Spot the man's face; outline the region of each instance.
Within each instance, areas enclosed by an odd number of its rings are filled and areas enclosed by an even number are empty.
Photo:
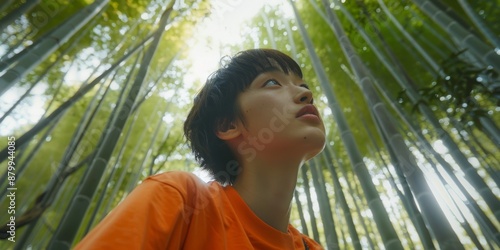
[[[238,96],[237,102],[245,122],[243,127],[241,123],[242,131],[241,136],[235,146],[240,156],[250,158],[258,154],[270,156],[286,154],[297,156],[302,154],[306,161],[319,153],[323,149],[325,142],[325,128],[322,120],[316,108],[312,105],[312,94],[303,80],[299,77],[292,73],[288,75],[280,71],[272,71],[258,75],[246,90]]]

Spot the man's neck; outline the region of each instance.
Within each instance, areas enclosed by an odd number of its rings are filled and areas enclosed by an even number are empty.
[[[277,165],[275,164],[264,164],[254,161],[242,165],[242,170],[233,186],[254,213],[261,219],[269,225],[278,230],[286,233],[288,226],[290,214],[291,202],[296,185],[298,169],[301,163],[291,164],[290,163]]]

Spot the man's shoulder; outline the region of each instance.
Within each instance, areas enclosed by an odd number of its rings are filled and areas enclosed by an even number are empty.
[[[206,183],[193,173],[185,171],[170,171],[158,174],[149,177],[144,181],[153,181],[161,184],[170,186],[182,192],[193,191],[201,189],[205,189],[207,187],[207,183]]]
[[[194,174],[190,172],[184,171],[169,171],[150,176],[145,180],[153,180],[158,182],[167,184],[171,185],[184,184],[206,184],[199,177]]]

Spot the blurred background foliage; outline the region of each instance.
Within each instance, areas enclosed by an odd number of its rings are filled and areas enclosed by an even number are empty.
[[[435,0],[422,1],[344,0],[247,1],[235,0],[178,0],[173,2],[156,0],[27,0],[19,1],[7,0],[0,3],[0,139],[4,144],[0,146],[0,211],[7,211],[7,137],[16,136],[16,244],[6,239],[0,241],[1,249],[40,249],[52,246],[59,241],[74,245],[138,184],[149,175],[172,170],[192,171],[208,182],[209,177],[198,167],[182,134],[182,124],[196,94],[209,74],[219,66],[219,59],[242,50],[259,47],[276,48],[294,57],[303,69],[305,81],[311,86],[327,127],[328,141],[324,152],[304,167],[298,182],[291,223],[329,249],[497,249],[500,245],[500,189],[500,134],[499,130],[500,10],[498,0],[467,1]],[[440,215],[448,233],[440,234],[430,219]],[[75,210],[76,194],[88,197],[90,204]],[[369,78],[374,91],[361,84],[362,75]],[[372,104],[375,100],[387,109],[386,117]],[[75,233],[63,234],[64,225],[75,225]],[[364,66],[353,65],[349,58],[359,57]],[[0,237],[9,238],[8,227],[2,227]],[[430,193],[431,206],[419,198]],[[340,30],[332,27],[339,23],[345,39],[338,39]],[[0,221],[7,222],[10,215],[0,212]],[[96,163],[99,155],[108,155],[101,163]],[[85,185],[96,188],[82,194]],[[354,50],[346,52],[346,39]],[[64,216],[78,210],[79,216]],[[355,144],[346,141],[351,134]],[[165,24],[161,17],[169,13]],[[381,231],[381,225],[392,227]],[[306,47],[309,38],[313,46]]]

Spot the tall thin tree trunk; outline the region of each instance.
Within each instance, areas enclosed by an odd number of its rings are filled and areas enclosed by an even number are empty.
[[[17,178],[22,177],[24,171],[30,163],[38,151],[44,143],[47,137],[49,136],[60,120],[65,114],[61,114],[58,118],[54,120],[50,126],[41,137],[31,151],[25,158],[23,156],[23,162],[19,161],[16,173]],[[43,119],[48,111],[52,106],[54,102],[56,97],[60,91],[61,88],[64,81],[62,79],[57,87],[54,95],[47,106],[44,113],[39,120]],[[0,178],[0,186],[7,178],[7,172]],[[4,193],[0,190],[0,197],[4,197]],[[63,79],[68,72],[67,70],[62,78]],[[6,188],[3,192],[7,192]],[[21,159],[21,157],[18,158]]]
[[[153,36],[161,30],[157,30],[147,37],[139,44],[135,47],[131,49],[128,53],[124,55],[96,78],[91,82],[80,89],[71,97],[55,110],[48,116],[39,122],[32,128],[16,140],[16,146],[20,146],[24,144],[28,141],[35,135],[48,125],[52,120],[63,112],[81,98],[96,85],[102,81],[105,77],[116,69],[121,63],[125,61],[134,54],[141,48],[147,44]],[[8,155],[8,150],[6,146],[5,148],[0,151],[0,162],[4,161]]]
[[[304,189],[306,194],[308,211],[310,220],[311,222],[311,226],[313,233],[313,237],[316,242],[320,243],[319,234],[317,227],[316,219],[315,214],[313,209],[313,205],[310,190],[309,179],[307,175],[307,170],[304,166],[301,169],[301,174],[302,176]]]
[[[301,220],[302,233],[309,236],[307,224],[305,219],[302,207],[302,204],[299,197],[299,194],[297,190],[295,190],[294,193],[294,198],[297,208],[299,214],[300,222]]]
[[[338,156],[328,143],[327,143],[325,148],[323,154],[327,155],[325,154],[331,155],[331,160],[335,159],[339,167],[346,181],[348,192],[351,195],[355,209],[359,217],[358,220],[359,220],[364,231],[366,235],[367,240],[370,246],[370,249],[376,249],[375,244],[373,240],[370,236],[370,232],[367,225],[366,224],[364,219],[362,216],[361,210],[358,204],[356,193],[349,180],[349,179],[346,169],[345,171],[345,167],[339,159]]]
[[[412,81],[402,66],[400,62],[380,34],[379,37],[382,42],[387,53],[393,61],[396,69],[390,65],[384,55],[381,54],[361,28],[358,30],[365,39],[377,56],[391,73],[398,83],[403,88],[413,104],[418,105],[419,110],[435,129],[437,135],[443,142],[449,150],[452,156],[463,171],[464,171],[466,179],[477,189],[495,215],[500,220],[499,214],[500,212],[500,202],[474,168],[446,130],[442,126],[430,108],[425,103],[421,102],[422,98],[420,94],[416,90]],[[414,131],[427,145],[428,143],[424,136],[421,134],[420,129],[414,129]],[[446,161],[441,160],[443,167],[451,169],[451,167]],[[355,24],[354,21],[350,15],[346,16]],[[345,14],[349,13],[342,7],[341,7]],[[383,92],[383,88],[379,87],[379,89]],[[376,27],[372,26],[372,27],[377,31]],[[398,109],[396,104],[395,108]]]
[[[96,0],[95,2],[81,10],[52,31],[48,31],[52,34],[33,47],[29,47],[30,51],[26,52],[13,67],[9,68],[0,78],[0,96],[4,94],[8,89],[18,82],[34,68],[42,62],[63,44],[67,42],[69,39],[102,10],[109,0]]]
[[[85,234],[90,230],[93,223],[99,210],[102,206],[109,185],[104,185],[104,187],[97,202],[90,218],[87,222],[87,225],[85,229],[84,234]],[[143,162],[140,166],[145,166],[145,161],[151,153],[153,145],[156,140],[158,136],[159,129],[163,123],[163,121],[160,116],[159,121],[151,139],[151,141],[146,154],[145,154]],[[115,164],[108,175],[108,179],[104,183],[110,183],[110,181],[114,176],[119,164]],[[165,113],[165,109],[158,113],[157,109],[160,105],[155,105],[155,110],[151,114],[159,114]],[[130,127],[126,135],[130,135],[131,128]],[[137,175],[138,174],[143,171],[137,171]],[[124,141],[128,140],[128,138],[124,138]],[[122,149],[124,148],[124,143]],[[134,151],[134,155],[136,155]],[[162,100],[158,101],[159,102]]]
[[[446,13],[442,11],[430,0],[412,0],[417,6],[440,26],[444,30],[451,36],[455,38],[459,41],[479,58],[487,65],[491,65],[498,73],[500,70],[500,57],[497,52],[481,40],[474,34],[467,30],[462,25],[452,18]]]
[[[35,88],[36,84],[40,82],[49,72],[56,63],[59,62],[62,57],[63,56],[59,57],[58,58],[58,59],[43,71],[25,92],[9,109],[9,110],[5,112],[3,116],[0,119],[0,125],[4,120],[4,119],[8,117],[10,113],[12,113],[17,106],[27,97],[28,97],[32,90]],[[74,61],[73,60],[70,64],[70,68],[71,66]],[[64,82],[63,81],[62,79],[60,83]],[[47,108],[45,112],[47,112]]]
[[[441,71],[439,65],[435,61],[413,38],[404,28],[392,14],[389,10],[385,4],[383,0],[378,0],[380,5],[386,14],[391,20],[398,29],[405,37],[424,58],[429,64],[434,71],[440,76],[444,78],[445,76],[444,72]],[[479,117],[479,121],[491,138],[496,145],[500,147],[500,131],[492,121],[486,116]],[[500,66],[500,55],[496,54],[498,62]],[[500,72],[500,67],[496,69]]]
[[[330,201],[326,188],[326,183],[323,177],[323,169],[319,167],[317,163],[315,158],[309,161],[309,166],[313,179],[313,183],[315,187],[315,191],[318,198],[318,202],[320,206],[320,212],[326,240],[328,249],[339,249],[339,243],[334,221],[332,215],[333,209],[331,208]]]
[[[26,42],[26,38],[34,33],[34,31],[30,29],[29,31],[25,32],[25,33],[22,38],[18,40],[15,44],[9,46],[9,48],[0,59],[0,62],[2,62],[6,60],[10,54],[13,54],[15,50],[16,50],[22,45]]]
[[[109,199],[104,207],[103,211],[103,215],[101,219],[107,214],[114,200],[117,196],[117,194],[121,187],[122,187],[125,176],[129,170],[132,166],[132,164],[134,157],[129,157],[127,162],[121,169],[121,173],[119,178],[116,182],[112,191],[110,195],[114,199]],[[147,130],[143,129],[132,151],[135,152],[139,149],[139,145],[143,143]],[[112,168],[116,168],[121,164],[121,160],[125,149],[125,145],[123,145],[119,152],[116,160]],[[128,129],[127,136],[134,128],[135,123],[139,116],[139,111],[134,116],[132,121]],[[124,197],[129,193],[123,192],[122,198]],[[150,114],[148,119],[149,121],[154,114]],[[125,190],[125,188],[122,189]],[[124,137],[127,138],[129,137]]]
[[[140,179],[141,174],[142,175],[146,165],[147,160],[150,156],[152,153],[152,148],[154,144],[158,137],[161,126],[163,122],[160,115],[160,118],[154,131],[149,143],[149,145],[146,152],[142,158],[141,162],[138,164],[139,168],[139,170],[134,171],[133,175],[130,179],[129,186],[125,189],[125,193],[130,193],[135,186],[136,186]],[[158,113],[163,114],[165,113],[167,108],[168,108],[168,105],[166,105],[163,110]],[[157,109],[160,105],[156,105],[155,110],[151,113],[154,114],[158,114]],[[154,116],[150,116],[150,120],[154,120]],[[169,131],[166,132],[169,133]],[[153,123],[148,123],[151,124]]]
[[[75,236],[97,188],[95,184],[99,182],[119,138],[122,130],[129,116],[143,84],[152,59],[155,53],[169,19],[170,14],[173,8],[174,0],[171,0],[161,18],[159,25],[159,32],[155,35],[154,39],[141,63],[141,67],[123,105],[121,106],[117,116],[112,118],[108,124],[109,129],[104,137],[103,142],[96,155],[94,160],[87,170],[79,186],[76,193],[60,223],[58,228],[51,241],[48,248],[66,249],[70,248]]]
[[[389,170],[388,166],[381,154],[381,150],[376,142],[372,132],[368,128],[366,125],[369,122],[362,116],[358,107],[359,105],[355,98],[352,95],[351,87],[349,88],[353,102],[355,113],[358,114],[359,120],[367,132],[371,142],[378,154],[378,156],[384,166],[382,171],[389,172],[390,182],[393,188],[399,196],[404,207],[408,213],[420,237],[422,243],[425,249],[435,249],[430,233],[426,226],[419,209],[418,208],[413,195],[400,167],[398,167],[399,163],[396,161],[397,157],[391,147],[387,148],[390,158],[390,159],[399,178],[401,186],[403,187],[404,195],[396,185],[393,177]],[[379,135],[383,135],[379,126],[375,126]],[[384,135],[381,139],[385,140]],[[388,145],[388,142],[384,143]]]
[[[1,19],[0,20],[0,33],[2,33],[7,26],[8,26],[21,16],[30,10],[40,2],[42,0],[27,0],[17,8],[9,13]]]
[[[480,223],[481,227],[488,232],[495,232],[496,230],[494,225],[489,220],[476,203],[469,195],[467,190],[465,190],[454,174],[451,166],[438,154],[437,154],[433,148],[423,135],[420,128],[410,121],[395,101],[389,97],[384,88],[380,83],[376,81],[376,85],[391,105],[395,110],[411,129],[414,134],[417,135],[420,141],[424,145],[428,152],[432,153],[445,169],[454,182],[461,190],[464,195],[468,196],[469,205],[472,213],[477,220],[484,223]],[[377,56],[386,66],[393,75],[396,78],[403,88],[405,88],[412,100],[416,101],[420,98],[413,89],[413,85],[409,85],[402,79],[400,75],[395,72],[392,66],[388,63],[386,59],[373,44],[362,29],[358,29],[361,35],[363,36]],[[430,110],[424,105],[421,102],[419,105],[422,112],[428,119],[439,125],[438,128],[444,131],[439,124],[439,123]],[[352,23],[357,27],[359,26],[341,4],[340,8]],[[397,66],[400,65],[390,49],[386,44],[387,51],[394,61]],[[407,75],[402,67],[398,68],[403,72],[403,76],[407,79]],[[496,236],[491,237],[491,239],[497,241]],[[383,37],[380,37],[381,41],[385,44]],[[375,30],[377,33],[377,27],[372,26]],[[398,172],[398,176],[402,177],[403,175]],[[404,178],[400,179],[405,183]],[[442,132],[440,136],[445,136]],[[410,192],[404,192],[408,195]],[[409,79],[407,83],[411,83]],[[433,245],[431,241],[429,245]],[[485,234],[489,236],[492,234]],[[407,187],[404,184],[403,187]],[[461,154],[458,150],[457,152]]]
[[[429,53],[418,43],[417,42],[406,30],[388,9],[383,0],[378,0],[379,5],[387,16],[406,39],[419,53],[427,62],[429,64],[436,74],[438,74],[444,77],[444,73],[440,72],[440,68],[439,66]]]
[[[433,35],[450,51],[460,51],[459,47],[455,44],[450,41],[450,39],[446,38],[445,37],[446,34],[441,34],[432,23],[431,25],[428,20],[424,18],[419,14],[416,13],[416,11],[410,8],[409,11],[410,11],[412,15],[412,19],[415,19],[421,22],[422,22],[423,26]]]
[[[293,1],[290,0],[300,32],[312,61],[315,72],[328,100],[328,103],[338,127],[343,142],[346,147],[353,169],[359,179],[375,221],[386,248],[391,249],[403,249],[403,247],[385,209],[373,183],[372,178],[364,163],[353,136],[347,124],[346,120],[334,94],[325,71],[315,51],[311,41],[304,26]]]
[[[50,207],[57,196],[66,179],[66,177],[70,175],[67,170],[70,164],[70,160],[71,160],[86,131],[92,120],[92,118],[96,113],[98,108],[104,99],[104,97],[99,99],[99,93],[104,88],[104,83],[99,89],[88,105],[86,110],[67,148],[60,163],[58,164],[56,172],[52,177],[44,190],[43,195],[36,198],[37,202],[36,201],[32,208],[36,210],[38,214],[30,223],[34,226],[45,211]],[[18,243],[19,248],[23,248],[26,243],[25,239],[31,238],[31,235],[27,235],[23,235],[23,240]],[[55,120],[57,121],[67,112],[64,112]],[[109,91],[110,83],[108,87],[105,92]],[[95,105],[96,107],[93,111],[92,108]],[[28,230],[28,234],[33,231]]]
[[[341,47],[358,80],[361,89],[367,102],[371,107],[372,114],[375,118],[376,124],[380,126],[383,136],[387,137],[389,144],[386,146],[392,148],[396,152],[397,160],[400,163],[406,178],[417,198],[423,215],[435,236],[443,249],[463,249],[463,247],[448,221],[446,219],[442,210],[439,209],[439,206],[426,182],[424,177],[413,156],[393,123],[393,119],[379,98],[373,86],[370,73],[353,48],[348,38],[345,34],[335,13],[331,10],[330,5],[327,0],[323,0],[323,4],[326,10],[331,26],[341,45]]]
[[[333,159],[329,151],[325,149],[322,154],[323,159],[328,168],[329,171],[332,176],[334,187],[335,192],[335,196],[339,201],[341,207],[343,211],[346,222],[349,230],[349,234],[353,245],[353,248],[357,250],[361,250],[360,240],[353,220],[351,210],[348,205],[341,186],[339,180],[339,178],[334,168],[333,163]]]
[[[0,119],[0,125],[2,122],[15,108],[31,91],[36,85],[38,83],[47,75],[54,66],[62,60],[67,53],[73,49],[76,44],[85,36],[92,26],[87,26],[87,28],[77,36],[70,46],[69,46],[60,53],[55,61],[51,63],[48,67],[44,69],[43,73],[41,73],[26,91],[16,102]],[[75,61],[73,60],[70,64],[68,68],[72,68],[71,67]],[[68,73],[66,70],[65,75]],[[62,84],[63,80],[61,80]]]

